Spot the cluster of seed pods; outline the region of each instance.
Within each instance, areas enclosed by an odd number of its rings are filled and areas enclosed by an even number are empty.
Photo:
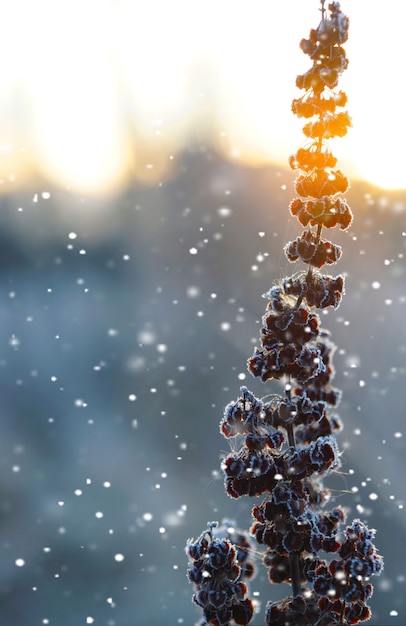
[[[348,178],[337,166],[328,144],[331,138],[345,135],[351,122],[347,112],[341,110],[347,103],[346,93],[337,89],[339,77],[348,64],[343,45],[347,39],[349,22],[337,2],[329,3],[327,10],[321,0],[321,22],[300,45],[312,62],[311,69],[297,77],[296,85],[305,95],[293,101],[292,110],[297,116],[309,119],[303,129],[306,141],[289,160],[291,168],[298,171],[295,183],[297,197],[290,203],[290,211],[304,228],[303,233],[283,248],[288,261],[301,263],[305,268],[274,285],[265,295],[268,302],[263,318],[259,345],[248,362],[248,371],[264,382],[274,380],[283,382],[283,394],[275,393],[265,402],[258,398],[246,387],[242,387],[240,397],[227,405],[220,427],[222,434],[238,443],[222,462],[226,491],[230,497],[255,496],[263,500],[252,509],[253,522],[250,533],[265,550],[263,559],[271,584],[288,583],[292,593],[282,601],[267,603],[265,615],[266,624],[275,626],[355,624],[367,620],[371,613],[367,603],[373,591],[368,578],[381,572],[383,563],[372,542],[374,534],[358,519],[342,530],[345,519],[344,509],[338,507],[326,510],[330,495],[322,480],[341,464],[335,434],[341,427],[341,420],[331,412],[340,402],[340,392],[331,385],[334,374],[332,359],[335,348],[328,331],[322,328],[318,311],[327,307],[338,308],[344,292],[344,278],[323,273],[324,266],[336,264],[341,255],[341,248],[323,236],[323,229],[348,229],[352,221],[351,209],[343,196],[349,186]],[[224,621],[223,604],[218,612],[211,606],[204,623],[219,626],[249,623],[253,613],[247,609],[246,587],[232,581],[240,608],[233,610],[231,600],[226,601],[228,621]],[[207,596],[195,595],[195,602],[204,608]],[[200,543],[201,538],[189,546],[189,558]],[[216,574],[210,584],[216,588]]]

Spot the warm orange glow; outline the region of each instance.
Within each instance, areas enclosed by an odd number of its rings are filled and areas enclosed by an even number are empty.
[[[301,125],[290,112],[290,100],[297,95],[294,85],[296,75],[307,68],[307,61],[297,45],[308,29],[302,26],[319,20],[319,0],[256,1],[250,5],[229,0],[200,2],[153,0],[145,1],[79,0],[43,1],[18,0],[3,7],[0,52],[0,179],[3,189],[25,185],[36,174],[69,188],[100,193],[113,190],[133,176],[156,182],[171,171],[174,158],[188,142],[211,143],[228,158],[247,163],[281,162],[286,166],[288,157],[301,142]],[[396,60],[403,56],[401,27],[406,16],[405,4],[399,0],[392,1],[390,28],[381,29],[382,15],[366,0],[358,0],[349,7],[341,5],[351,16],[350,38],[346,47],[351,62],[342,84],[349,97],[348,109],[355,124],[345,139],[334,141],[334,150],[349,175],[361,176],[384,187],[406,187],[404,148],[406,136],[403,108],[403,89]],[[379,47],[373,40],[379,34]]]

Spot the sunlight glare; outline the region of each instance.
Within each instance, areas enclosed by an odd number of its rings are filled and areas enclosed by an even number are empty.
[[[286,164],[289,156],[301,143],[302,123],[291,114],[290,101],[299,94],[295,87],[295,75],[307,70],[310,60],[299,50],[299,41],[319,19],[319,0],[255,1],[249,4],[228,0],[187,1],[142,0],[61,0],[57,4],[49,0],[16,0],[6,5],[2,16],[3,30],[0,48],[0,182],[7,179],[20,186],[35,171],[66,187],[102,192],[124,184],[131,176],[156,181],[169,172],[174,156],[187,145],[210,144],[227,158],[253,165],[271,162]],[[406,135],[402,105],[404,96],[397,63],[403,40],[402,27],[406,9],[401,0],[393,0],[391,11],[398,16],[389,29],[381,30],[382,11],[371,10],[369,0],[360,0],[342,8],[350,13],[350,38],[346,47],[350,64],[341,84],[349,96],[348,109],[355,126],[344,139],[334,143],[334,151],[350,168],[346,173],[362,177],[382,187],[406,187],[403,147]],[[373,34],[379,32],[381,46],[372,45]]]

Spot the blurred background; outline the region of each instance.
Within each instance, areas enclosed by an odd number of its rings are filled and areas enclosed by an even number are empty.
[[[237,398],[242,383],[261,396],[278,391],[278,385],[262,385],[247,375],[245,365],[256,344],[265,303],[261,296],[275,281],[301,268],[287,263],[281,249],[301,231],[286,209],[294,194],[294,174],[286,168],[287,157],[301,144],[301,124],[289,113],[296,75],[309,67],[297,44],[320,19],[317,0],[233,2],[91,1],[49,3],[18,0],[2,5],[2,35],[0,39],[0,336],[0,622],[12,626],[142,626],[191,626],[198,617],[186,578],[185,540],[199,535],[211,519],[233,518],[243,529],[249,527],[252,502],[226,498],[219,465],[229,446],[217,429],[226,403]],[[404,400],[406,337],[404,326],[406,300],[405,269],[406,220],[405,137],[399,67],[405,55],[400,30],[406,8],[397,0],[384,10],[363,0],[343,9],[351,14],[351,38],[346,47],[351,64],[343,80],[354,125],[347,137],[331,146],[353,183],[347,196],[356,218],[349,233],[331,233],[332,239],[343,246],[343,258],[333,273],[346,273],[346,295],[338,311],[327,311],[322,320],[337,344],[335,385],[344,391],[339,413],[346,427],[339,437],[343,470],[327,480],[336,502],[377,530],[376,544],[385,558],[385,573],[375,583],[372,625],[405,624],[405,475]],[[269,586],[258,555],[258,574],[251,587],[263,604],[289,592]],[[262,612],[252,623],[263,624]]]

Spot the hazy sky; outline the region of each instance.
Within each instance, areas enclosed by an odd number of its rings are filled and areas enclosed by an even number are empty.
[[[15,0],[2,2],[2,33],[0,40],[0,172],[4,188],[24,184],[30,172],[42,172],[51,182],[91,190],[102,190],[130,175],[159,178],[176,160],[176,155],[185,143],[210,139],[227,157],[243,162],[286,161],[302,142],[301,124],[290,112],[290,100],[301,93],[295,89],[295,77],[311,65],[297,44],[319,23],[319,0],[133,0]],[[346,138],[333,141],[332,149],[349,175],[361,176],[383,186],[406,187],[404,145],[406,137],[403,67],[406,55],[403,41],[406,5],[399,0],[383,3],[376,0],[348,0],[340,4],[351,20],[350,39],[345,46],[351,63],[341,83],[349,98],[348,109],[355,125]]]

